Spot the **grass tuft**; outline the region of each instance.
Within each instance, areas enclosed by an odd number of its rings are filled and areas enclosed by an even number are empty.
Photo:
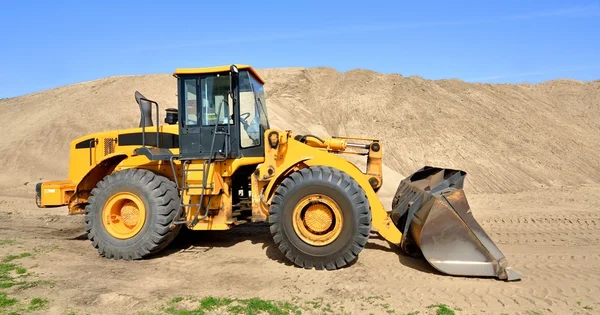
[[[445,304],[433,304],[426,307],[429,308],[437,308],[436,313],[436,315],[455,315],[455,311],[450,308]]]
[[[210,296],[198,300],[190,299],[189,302],[196,302],[198,306],[194,308],[187,308],[179,304],[186,299],[179,297],[171,299],[169,307],[165,309],[165,313],[176,315],[203,315],[213,311],[219,314],[239,314],[256,315],[266,313],[276,315],[284,315],[301,314],[300,308],[290,303],[265,300],[259,298],[243,299],[217,298]]]
[[[15,305],[18,301],[17,299],[13,298],[8,298],[8,297],[7,293],[3,292],[0,292],[0,309],[9,307]]]
[[[15,264],[9,263],[3,263],[1,264],[0,265],[0,288],[9,288],[19,284],[19,282],[15,281],[14,276],[13,278],[12,272],[18,268]]]
[[[26,252],[16,255],[8,255],[3,258],[0,264],[0,289],[12,288],[13,287],[18,287],[21,289],[26,289],[38,286],[38,285],[52,283],[51,281],[24,281],[26,277],[31,276],[24,267],[15,264],[15,260],[31,256],[31,253]]]
[[[30,305],[28,306],[28,310],[31,311],[36,311],[41,310],[47,307],[48,304],[48,300],[44,298],[35,297],[30,301]]]

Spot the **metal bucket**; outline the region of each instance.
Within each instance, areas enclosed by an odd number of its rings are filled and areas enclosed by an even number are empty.
[[[521,274],[508,265],[507,259],[474,218],[463,190],[464,179],[466,172],[459,170],[448,169],[426,166],[400,182],[392,206],[391,219],[403,234],[400,246],[405,253],[412,254],[417,254],[419,249],[425,258],[434,268],[443,273],[460,276],[488,276],[506,280],[521,280]]]

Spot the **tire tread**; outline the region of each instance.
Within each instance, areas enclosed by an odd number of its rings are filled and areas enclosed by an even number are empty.
[[[181,226],[179,225],[174,229],[170,229],[169,225],[173,220],[179,206],[179,194],[173,182],[167,178],[145,169],[127,169],[105,176],[92,190],[84,214],[85,231],[94,248],[96,248],[100,255],[107,258],[129,260],[135,260],[144,258],[157,253],[166,247],[177,235]],[[98,204],[99,197],[105,195],[110,188],[121,183],[138,183],[142,185],[144,191],[149,194],[149,206],[146,210],[146,218],[153,215],[154,219],[146,233],[134,247],[121,247],[111,244],[99,230],[102,223],[96,221],[98,211],[102,211],[104,205]]]
[[[313,166],[296,171],[285,178],[275,192],[269,212],[270,231],[274,242],[283,255],[296,265],[307,269],[330,270],[341,268],[353,262],[366,245],[371,227],[371,214],[368,200],[364,191],[356,181],[349,175],[335,168],[324,166]],[[307,181],[324,181],[335,185],[344,191],[353,205],[358,225],[357,233],[342,253],[325,261],[310,256],[296,250],[282,229],[284,215],[283,214],[284,205],[287,195],[297,186]]]

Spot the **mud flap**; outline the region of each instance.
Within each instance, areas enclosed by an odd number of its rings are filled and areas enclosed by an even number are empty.
[[[459,170],[448,169],[426,166],[402,181],[397,190],[392,206],[391,219],[403,234],[400,246],[404,252],[414,255],[420,251],[430,265],[442,273],[461,276],[488,276],[510,281],[521,279],[521,274],[508,265],[507,259],[474,218],[463,190],[464,179],[466,172]]]

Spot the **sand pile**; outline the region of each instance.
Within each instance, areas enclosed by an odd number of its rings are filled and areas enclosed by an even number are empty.
[[[328,68],[286,68],[259,70],[267,82],[266,88],[269,115],[273,126],[321,135],[349,135],[382,138],[385,147],[384,164],[401,174],[385,174],[386,184],[395,188],[399,179],[425,165],[432,165],[463,169],[469,173],[467,187],[471,192],[490,193],[514,192],[550,186],[573,186],[600,182],[600,122],[597,118],[600,111],[600,83],[562,80],[533,85],[509,85],[471,84],[456,80],[427,80],[417,77],[405,77],[395,74],[387,75],[365,70],[355,70],[344,73]],[[72,139],[96,131],[135,127],[140,119],[133,95],[136,90],[159,102],[162,108],[176,107],[176,81],[170,74],[158,75],[113,77],[72,85],[15,98],[0,100],[0,147],[3,170],[0,174],[0,189],[29,182],[66,178],[68,171],[68,146]]]
[[[395,74],[388,75],[364,70],[357,70],[341,73],[329,68],[283,70],[262,70],[269,84],[270,106],[287,112],[293,117],[304,117],[306,125],[319,124],[331,135],[351,135],[381,138],[385,146],[384,163],[404,176],[425,165],[432,165],[462,169],[468,172],[466,188],[473,192],[498,193],[515,192],[543,187],[595,183],[600,182],[600,120],[596,119],[600,111],[600,82],[587,83],[570,80],[551,81],[536,85],[488,84],[471,84],[458,80],[427,80],[417,77],[405,77]]]

